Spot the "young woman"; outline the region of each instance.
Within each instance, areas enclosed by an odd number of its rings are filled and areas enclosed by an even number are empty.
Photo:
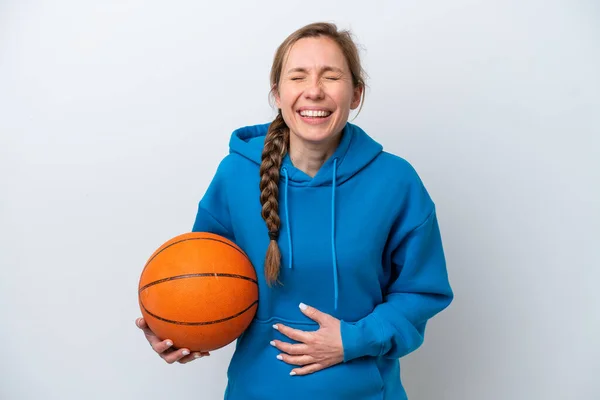
[[[454,297],[449,282],[434,204],[414,169],[406,160],[386,152],[359,127],[348,122],[349,112],[359,107],[364,96],[364,79],[357,49],[348,31],[338,31],[334,24],[316,23],[301,28],[288,37],[277,50],[271,72],[271,91],[280,112],[271,123],[242,127],[231,134],[230,152],[222,161],[199,206],[193,230],[213,232],[235,241],[249,256],[259,276],[259,305],[254,321],[238,341],[228,371],[226,400],[312,399],[406,399],[400,378],[399,359],[422,345],[427,321],[448,306]],[[169,349],[171,342],[155,337],[141,318],[137,322],[156,352],[168,362],[187,362],[207,354],[191,354],[185,349]]]

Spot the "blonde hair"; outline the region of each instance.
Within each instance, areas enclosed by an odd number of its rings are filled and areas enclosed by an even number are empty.
[[[262,207],[261,214],[266,223],[268,229],[270,240],[265,259],[265,273],[266,281],[270,286],[278,281],[281,255],[277,241],[280,227],[280,220],[278,212],[278,203],[280,170],[283,159],[289,149],[289,130],[283,118],[281,109],[269,127],[265,140],[260,168],[260,200]],[[330,23],[312,23],[299,29],[286,38],[276,51],[270,73],[271,95],[278,90],[285,57],[293,45],[299,40],[305,38],[327,37],[336,42],[344,55],[351,73],[354,87],[363,87],[361,105],[365,95],[365,74],[360,62],[359,51],[352,38],[352,34],[347,30],[338,31],[337,25]]]

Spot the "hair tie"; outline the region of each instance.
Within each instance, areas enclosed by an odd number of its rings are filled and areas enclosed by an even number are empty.
[[[269,231],[269,238],[272,240],[277,240],[279,235],[279,231],[277,230],[273,230],[275,231]]]

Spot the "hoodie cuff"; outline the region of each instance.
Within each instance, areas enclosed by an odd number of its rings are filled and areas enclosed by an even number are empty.
[[[340,325],[341,331],[342,342],[344,353],[344,362],[350,361],[357,358],[365,356],[378,356],[381,354],[382,346],[380,335],[380,329],[378,321],[373,318],[366,317],[366,318],[354,323],[342,321]]]

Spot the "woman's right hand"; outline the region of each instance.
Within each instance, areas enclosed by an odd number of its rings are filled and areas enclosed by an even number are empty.
[[[137,318],[136,323],[137,327],[143,331],[146,338],[154,351],[158,353],[160,357],[170,364],[177,362],[184,364],[199,358],[210,355],[210,352],[194,352],[190,354],[189,350],[184,348],[178,349],[171,349],[172,343],[170,340],[160,340],[150,329],[143,318]]]

